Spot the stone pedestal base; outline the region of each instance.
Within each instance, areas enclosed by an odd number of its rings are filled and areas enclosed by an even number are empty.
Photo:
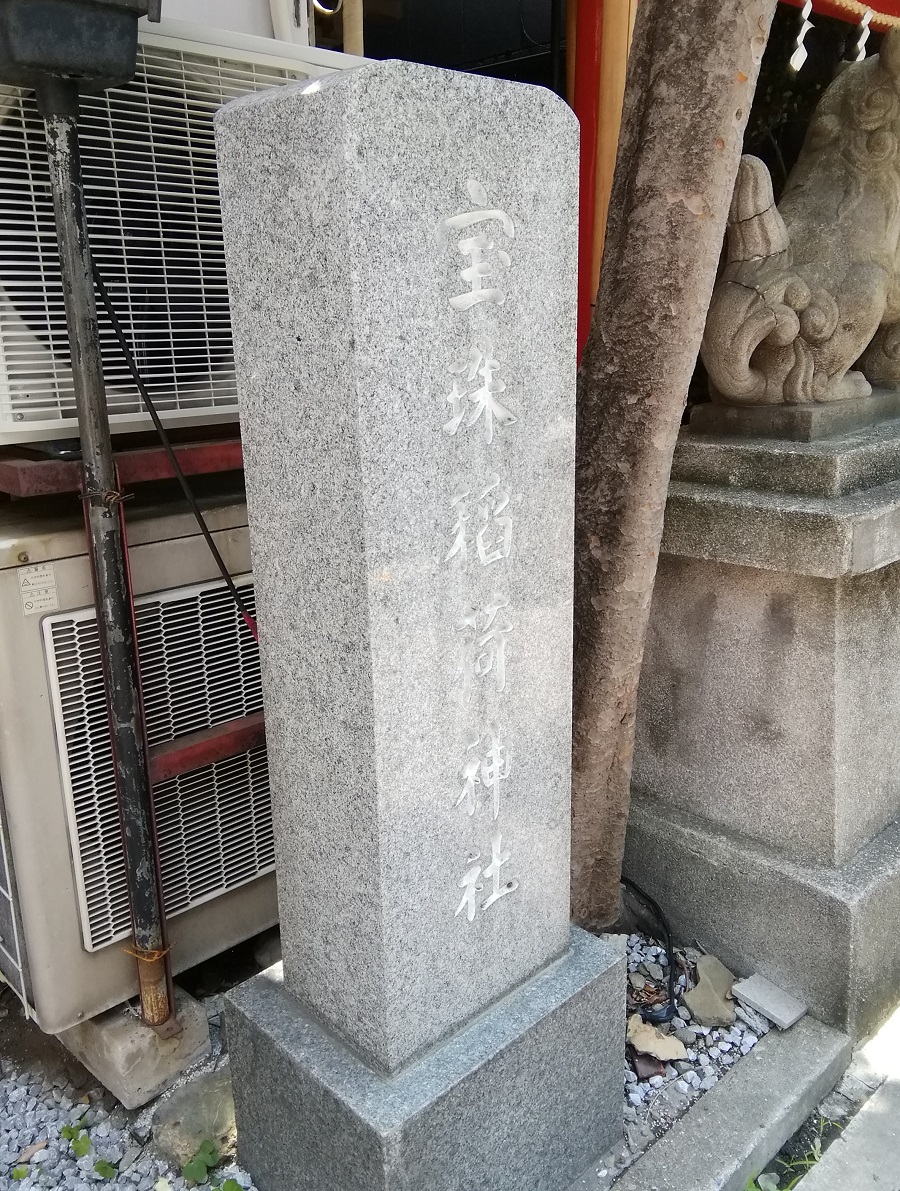
[[[814,1014],[858,1037],[874,1029],[900,997],[900,683],[896,659],[900,645],[900,419],[810,442],[696,435],[693,421],[677,447],[640,687],[633,778],[636,800],[629,827],[627,873],[656,897],[679,935],[715,951],[742,976],[758,971],[804,1000]],[[813,416],[851,416],[855,402],[807,410]],[[865,399],[888,413],[897,393]]]
[[[59,1041],[129,1110],[141,1107],[172,1086],[184,1071],[210,1052],[209,1026],[203,1005],[175,986],[176,1011],[183,1030],[170,1038],[162,1038],[123,1005],[112,1009],[58,1034]]]
[[[893,823],[840,869],[792,860],[771,848],[638,793],[633,797],[624,870],[663,906],[676,937],[698,940],[741,976],[758,971],[806,1003],[813,1015],[860,1039],[872,1033],[896,1006],[900,979],[900,824]]]
[[[785,439],[804,442],[809,442],[869,427],[881,420],[900,417],[900,390],[874,390],[868,397],[828,402],[797,405],[777,404],[753,405],[734,405],[719,401],[696,405],[690,412],[690,425],[692,430],[711,435],[735,435]]]
[[[306,1015],[298,1002],[282,988],[280,964],[234,991],[225,1002],[236,1103],[239,1159],[263,1191],[562,1191],[592,1159],[616,1141],[621,1132],[625,959],[621,938],[598,939],[575,928],[567,954],[392,1078],[377,1074]]]

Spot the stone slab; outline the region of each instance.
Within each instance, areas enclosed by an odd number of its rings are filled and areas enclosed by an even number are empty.
[[[615,1182],[616,1191],[735,1191],[745,1191],[748,1183],[769,1161],[830,1090],[850,1061],[851,1047],[847,1036],[808,1018],[783,1034],[770,1033]],[[592,1191],[601,1184],[593,1172],[588,1172],[567,1191]]]
[[[677,810],[635,790],[626,841],[625,873],[658,901],[677,938],[696,939],[741,977],[757,971],[808,1005],[811,1014],[859,1039],[867,1036],[880,1026],[900,1000],[900,936],[895,927],[900,918],[900,823],[894,823],[841,869],[795,862],[769,848]]]
[[[673,480],[669,489],[661,551],[669,555],[710,560],[763,569],[832,578],[875,571],[900,559],[900,481],[835,498],[729,488]]]
[[[226,1005],[238,1124],[238,1157],[261,1191],[425,1191],[562,1191],[594,1153],[607,1149],[622,1132],[621,1070],[624,1059],[625,950],[623,937],[595,938],[575,928],[564,957],[520,987],[452,1037],[391,1078],[384,1078],[359,1061],[345,1046],[308,1017],[283,985],[279,965],[231,992]]]
[[[673,805],[797,857],[825,864],[842,864],[900,814],[900,738],[892,709],[900,706],[900,621],[893,610],[900,606],[900,565],[835,581],[663,555],[658,568],[639,692],[634,763],[634,785]]]
[[[154,1146],[174,1166],[182,1168],[193,1158],[206,1140],[212,1142],[220,1156],[233,1155],[235,1148],[235,1114],[230,1069],[227,1062],[221,1067],[193,1076],[181,1086],[175,1089],[155,1111],[152,1125]]]
[[[788,1029],[806,1013],[806,1006],[758,973],[734,984],[732,991],[736,999],[761,1013],[782,1030]]]
[[[900,1183],[900,1077],[886,1081],[871,1097],[827,1149],[821,1159],[804,1177],[802,1185],[804,1191],[894,1191]]]
[[[706,484],[733,489],[747,489],[823,497],[844,495],[885,485],[900,479],[900,421],[893,420],[857,431],[809,443],[704,435],[685,428],[680,433],[673,460],[672,480]]]
[[[718,401],[695,405],[690,412],[690,426],[699,433],[725,434],[787,439],[807,442],[866,427],[878,421],[900,417],[900,391],[876,390],[869,397],[815,404],[789,405],[785,404],[733,405]]]
[[[206,1013],[203,1005],[176,986],[175,993],[177,1013],[183,1032],[170,1038],[163,1039],[125,1006],[120,1006],[58,1034],[58,1038],[101,1083],[129,1110],[141,1107],[173,1085],[186,1069],[210,1053],[210,1039]]]
[[[217,113],[217,143],[259,622],[286,986],[334,1031],[382,1071],[396,1070],[567,949],[569,933],[569,842],[578,126],[566,104],[545,89],[406,63],[383,62],[236,101]]]

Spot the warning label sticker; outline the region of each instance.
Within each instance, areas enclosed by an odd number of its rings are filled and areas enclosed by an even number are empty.
[[[59,605],[55,574],[54,564],[50,562],[36,565],[17,568],[20,595],[25,616],[58,611]]]

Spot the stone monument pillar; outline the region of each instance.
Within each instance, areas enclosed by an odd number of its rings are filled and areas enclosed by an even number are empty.
[[[434,1191],[479,1186],[501,1191],[562,1188],[617,1135],[621,1122],[624,980],[622,947],[571,929],[569,912],[570,738],[577,168],[577,124],[565,105],[546,90],[389,61],[237,101],[218,114],[217,134],[261,644],[284,963],[231,995],[228,1018],[242,1159],[264,1191]]]

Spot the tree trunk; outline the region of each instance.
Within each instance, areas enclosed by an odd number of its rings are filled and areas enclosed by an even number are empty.
[[[577,446],[572,882],[574,917],[594,929],[608,927],[619,914],[621,868],[628,811],[637,691],[673,453],[714,282],[745,128],[776,0],[640,0],[628,70],[621,132],[596,311],[580,374]]]

